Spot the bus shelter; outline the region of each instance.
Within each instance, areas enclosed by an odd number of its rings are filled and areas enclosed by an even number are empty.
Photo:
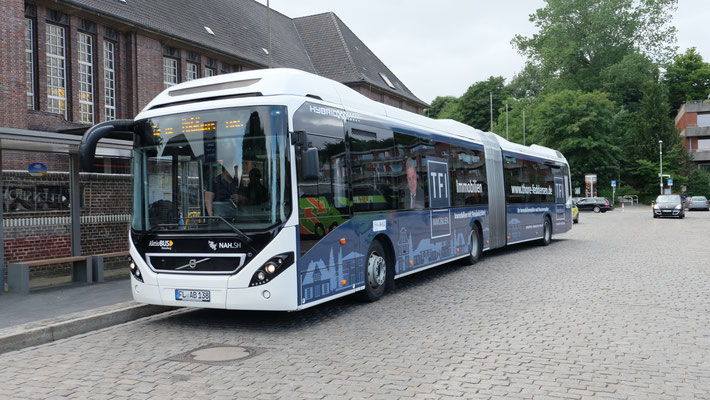
[[[116,198],[115,189],[124,192],[123,196],[130,200],[130,161],[132,144],[129,140],[103,139],[97,148],[97,155],[109,167],[92,173],[80,173],[78,150],[82,135],[0,127],[0,185],[2,192],[0,199],[0,214],[3,222],[0,226],[0,240],[4,244],[0,249],[0,293],[4,292],[6,280],[6,263],[21,260],[43,259],[64,256],[81,256],[91,245],[103,249],[126,245],[108,232],[100,232],[104,227],[113,224],[126,234],[130,213],[130,201]],[[104,207],[122,207],[119,212],[106,212]],[[82,223],[85,229],[92,229],[96,232],[86,232],[82,247]],[[87,233],[98,239],[87,240]],[[112,159],[115,166],[110,168]],[[87,215],[82,216],[82,208]],[[107,242],[100,241],[103,236]]]

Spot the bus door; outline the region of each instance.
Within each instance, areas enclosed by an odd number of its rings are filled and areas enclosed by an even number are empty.
[[[563,173],[561,168],[556,167],[552,168],[554,180],[555,204],[555,213],[557,221],[564,221],[566,212],[566,202],[567,196],[566,192],[565,177]]]

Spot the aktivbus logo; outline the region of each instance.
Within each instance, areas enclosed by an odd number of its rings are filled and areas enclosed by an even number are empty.
[[[171,250],[174,243],[172,240],[151,240],[149,243],[149,247],[159,247],[164,250]]]

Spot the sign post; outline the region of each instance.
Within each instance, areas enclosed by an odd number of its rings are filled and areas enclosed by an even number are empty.
[[[616,180],[611,180],[612,193],[612,197],[611,202],[612,200],[612,207],[615,203],[615,196]]]

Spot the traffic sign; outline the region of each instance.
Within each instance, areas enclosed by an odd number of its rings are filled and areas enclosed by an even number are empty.
[[[668,179],[667,184],[669,185],[667,186],[672,186],[673,184],[673,179]]]
[[[616,181],[614,180],[611,181],[611,186],[614,187],[616,187]]]

